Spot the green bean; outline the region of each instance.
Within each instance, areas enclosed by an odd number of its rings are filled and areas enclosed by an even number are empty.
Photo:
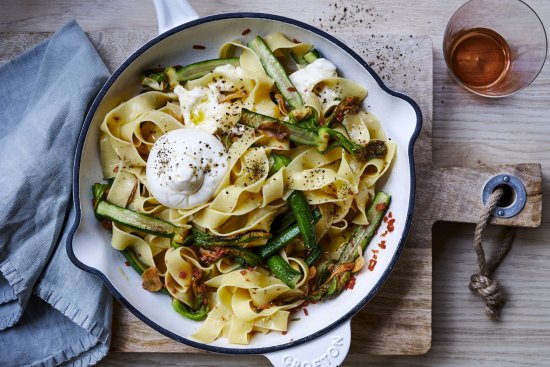
[[[125,249],[120,251],[123,255],[127,261],[130,266],[140,275],[142,275],[145,270],[147,269],[139,260],[132,249]]]
[[[297,223],[304,242],[305,247],[308,253],[306,260],[307,265],[312,265],[321,254],[321,252],[316,243],[315,224],[308,202],[303,192],[296,189],[287,199],[293,215]],[[278,154],[272,153],[272,155],[274,162],[272,169],[276,172],[286,166],[291,162],[290,158]]]
[[[300,230],[297,223],[296,223],[268,241],[264,246],[258,248],[258,253],[263,259],[267,259],[275,254],[282,248],[291,242],[295,239],[300,235]],[[313,212],[313,219],[315,223],[318,222],[321,217],[320,211],[316,208]]]
[[[287,211],[277,216],[273,222],[271,226],[271,233],[276,234],[277,234],[284,230],[296,222],[294,215],[291,210],[287,210]]]
[[[304,245],[308,254],[307,261],[308,265],[311,265],[319,257],[321,253],[318,249],[316,238],[314,222],[313,216],[306,198],[303,192],[296,189],[289,197],[287,201],[296,219],[297,224],[303,239]]]
[[[179,300],[175,298],[172,299],[172,306],[175,311],[179,314],[189,319],[196,321],[200,321],[205,319],[208,313],[208,304],[202,301],[204,296],[200,295],[197,298],[198,308],[195,310],[193,310]]]

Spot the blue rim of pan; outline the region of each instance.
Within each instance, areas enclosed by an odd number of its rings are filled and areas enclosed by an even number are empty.
[[[73,203],[76,213],[75,219],[71,226],[66,243],[66,247],[69,258],[79,268],[97,276],[103,281],[115,298],[119,301],[137,317],[152,328],[164,335],[184,344],[197,348],[217,353],[234,354],[266,354],[294,347],[311,341],[327,333],[341,325],[352,317],[364,307],[375,295],[389,276],[396,264],[405,245],[406,238],[410,228],[414,206],[416,184],[413,152],[414,144],[420,132],[422,124],[422,115],[419,107],[411,98],[403,94],[392,90],[385,85],[380,78],[360,56],[342,42],[325,32],[305,23],[286,17],[262,13],[226,13],[202,18],[186,23],[161,34],[149,41],[130,56],[114,73],[102,88],[94,100],[88,112],[81,131],[77,145],[73,169]],[[151,47],[174,34],[186,29],[202,24],[221,20],[247,18],[272,20],[293,25],[315,33],[320,36],[335,44],[361,64],[372,76],[383,90],[389,94],[404,100],[412,106],[416,114],[417,121],[415,130],[409,141],[408,151],[410,159],[410,173],[411,177],[410,200],[405,227],[397,249],[388,266],[374,288],[358,303],[337,321],[306,337],[291,342],[270,347],[254,348],[230,348],[214,346],[194,341],[180,336],[160,326],[141,313],[127,300],[119,293],[102,272],[79,261],[73,251],[72,242],[81,218],[79,187],[80,164],[85,138],[94,115],[103,98],[114,82],[130,64]]]

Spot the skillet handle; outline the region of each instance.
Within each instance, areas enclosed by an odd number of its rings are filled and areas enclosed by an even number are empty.
[[[265,354],[274,367],[312,366],[329,366],[333,367],[341,365],[348,353],[351,341],[351,320],[347,320],[335,329],[318,338],[293,348],[286,349],[276,352]]]
[[[159,33],[159,35],[177,26],[198,18],[198,14],[196,12],[186,0],[153,0],[157,16]]]

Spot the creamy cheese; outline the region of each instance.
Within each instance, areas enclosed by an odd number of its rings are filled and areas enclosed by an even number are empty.
[[[189,90],[179,85],[174,90],[179,100],[182,113],[186,127],[198,129],[212,134],[219,129],[228,130],[239,120],[242,103],[240,100],[219,102],[226,96],[221,92],[230,94],[244,88],[243,77],[243,72],[241,68],[229,64],[216,67],[212,74],[217,76],[206,86],[197,86]]]
[[[217,187],[227,170],[227,154],[223,145],[214,135],[200,130],[184,128],[173,130],[161,136],[155,143],[148,158],[146,168],[147,186],[152,195],[162,204],[168,207],[176,209],[188,209],[206,203],[213,195]]]
[[[293,73],[289,76],[297,91],[304,97],[310,92],[318,82],[324,79],[338,76],[337,75],[335,65],[329,61],[323,58],[319,58],[314,61],[303,68]]]
[[[242,68],[231,64],[227,64],[216,67],[213,72],[215,74],[219,74],[220,78],[215,78],[217,79],[213,83],[219,91],[224,92],[230,92],[235,91],[244,85],[243,78],[244,80],[244,74]]]

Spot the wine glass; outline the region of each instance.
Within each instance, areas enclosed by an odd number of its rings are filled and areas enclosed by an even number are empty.
[[[524,89],[534,81],[543,67],[547,54],[548,43],[544,27],[540,19],[533,9],[521,0],[471,0],[460,7],[451,18],[446,29],[443,42],[443,49],[447,66],[452,78],[464,88],[476,94],[488,97],[504,97]]]

